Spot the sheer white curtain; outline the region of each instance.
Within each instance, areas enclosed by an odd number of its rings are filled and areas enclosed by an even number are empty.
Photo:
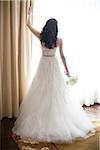
[[[99,102],[100,104],[100,101],[98,93],[100,80],[99,77],[100,73],[99,66],[99,61],[100,39],[100,0],[46,0],[41,0],[43,1],[36,0],[34,6],[34,14],[33,25],[37,30],[41,31],[47,19],[54,17],[58,20],[59,32],[59,37],[62,37],[64,44],[64,51],[67,61],[71,75],[77,75],[78,77],[78,81],[76,85],[70,88],[76,92],[76,94],[80,96],[80,100],[81,104],[84,104],[89,105],[94,103],[95,102]],[[41,54],[40,44],[38,40],[33,36],[33,40],[32,44],[33,44],[31,72],[31,81],[36,71]],[[67,77],[64,74],[64,69],[60,59],[59,56],[58,51],[57,53],[62,73],[63,73],[65,79],[65,81]]]

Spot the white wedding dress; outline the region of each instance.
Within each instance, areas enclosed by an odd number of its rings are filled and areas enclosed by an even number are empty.
[[[95,132],[95,128],[91,122],[90,121],[85,112],[74,96],[70,91],[65,81],[61,72],[56,54],[56,48],[52,49],[49,49],[45,47],[42,47],[42,54],[38,68],[31,85],[28,92],[22,102],[17,119],[12,130],[14,134],[18,135],[23,139],[37,141],[59,142],[65,142],[63,143],[72,142],[74,139],[79,138],[86,138],[86,135],[90,132]]]

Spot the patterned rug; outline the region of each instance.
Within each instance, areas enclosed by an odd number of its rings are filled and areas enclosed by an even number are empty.
[[[32,142],[28,143],[27,141],[22,141],[22,139],[19,139],[21,138],[15,135],[12,135],[12,137],[15,142],[19,148],[21,150],[99,150],[100,148],[99,144],[100,146],[100,120],[91,120],[93,124],[95,124],[97,127],[95,135],[91,136],[90,137],[85,139],[77,140],[70,144],[61,144],[49,143],[45,142],[33,143],[35,142],[31,143]],[[86,112],[90,114],[92,114],[97,117],[98,117],[98,111],[97,107],[96,109],[93,109],[92,107],[89,107],[85,108]]]
[[[27,141],[25,142],[20,139],[21,138],[15,135],[12,135],[12,137],[15,142],[19,148],[21,150],[99,150],[100,140],[99,142],[100,138],[100,121],[95,121],[92,123],[98,126],[96,130],[96,134],[86,139],[81,140],[77,140],[75,141],[71,144],[60,144],[50,143],[44,142],[34,143],[36,144],[32,143],[28,143]],[[99,123],[99,127],[98,125]]]

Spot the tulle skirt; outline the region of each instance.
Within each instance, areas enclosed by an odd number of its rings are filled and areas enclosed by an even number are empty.
[[[61,72],[60,69],[57,57],[56,56],[52,57],[46,57],[42,56],[36,73],[34,77],[31,85],[20,107],[19,113],[16,121],[12,130],[14,134],[18,135],[23,139],[31,140],[36,141],[59,142],[63,143],[72,142],[74,139],[79,138],[86,138],[88,133],[91,132],[95,132],[95,128],[91,122],[90,121],[87,115],[81,106],[77,98],[70,90],[66,84]]]

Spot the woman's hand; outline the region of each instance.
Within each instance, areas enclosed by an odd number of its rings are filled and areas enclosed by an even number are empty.
[[[32,6],[29,6],[28,11],[27,24],[27,26],[30,26],[30,22],[31,18],[30,19],[32,12]]]
[[[29,6],[28,11],[28,15],[31,15],[32,13],[32,6]]]
[[[66,70],[65,73],[69,78],[70,76],[70,75],[69,71]]]

